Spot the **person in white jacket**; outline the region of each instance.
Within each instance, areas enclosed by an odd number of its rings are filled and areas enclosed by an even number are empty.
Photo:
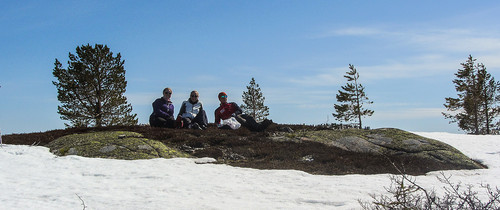
[[[205,111],[203,109],[203,105],[199,98],[199,91],[193,90],[190,95],[190,98],[182,103],[179,113],[177,117],[178,127],[185,128],[200,129],[204,129],[207,127],[208,121]]]

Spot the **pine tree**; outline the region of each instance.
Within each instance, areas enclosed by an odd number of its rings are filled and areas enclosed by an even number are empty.
[[[247,114],[251,116],[257,121],[263,121],[269,114],[269,108],[266,106],[264,104],[265,97],[264,97],[258,84],[256,83],[254,78],[252,77],[251,81],[249,86],[246,86],[248,90],[243,92],[242,99],[244,103],[241,107],[243,111]]]
[[[476,64],[476,60],[470,54],[466,63],[461,63],[463,69],[459,69],[455,75],[457,79],[453,80],[457,92],[458,98],[447,97],[444,105],[450,113],[441,113],[452,123],[456,122],[461,129],[470,133],[476,134],[487,134],[491,133],[491,127],[494,126],[493,121],[496,116],[500,113],[500,108],[496,105],[500,100],[498,93],[500,90],[500,82],[495,82],[494,78],[487,71],[485,65],[481,63]]]
[[[364,91],[365,87],[360,84],[358,80],[359,78],[359,74],[356,69],[353,65],[349,64],[350,71],[346,72],[346,75],[344,75],[348,82],[345,86],[341,86],[342,90],[339,90],[336,96],[337,101],[342,104],[334,104],[335,111],[332,115],[339,121],[343,121],[348,122],[352,120],[357,118],[358,123],[360,130],[362,127],[362,116],[371,116],[374,112],[374,111],[362,108],[364,104],[372,104],[373,102],[369,100]]]
[[[63,68],[61,63],[56,59],[54,64],[53,75],[57,80],[52,83],[57,87],[58,95],[58,99],[62,105],[58,106],[58,112],[61,116],[61,119],[70,121],[71,125],[65,124],[66,126],[83,127],[91,126],[134,125],[139,121],[136,118],[137,114],[131,114],[132,108],[131,104],[128,104],[125,96],[126,86],[124,63],[119,52],[115,57],[106,45],[101,45],[97,44],[93,47],[88,44],[76,47],[76,55],[69,53],[68,69]]]
[[[500,91],[500,82],[495,82],[494,78],[487,71],[485,66],[481,63],[482,64],[478,64],[478,84],[480,84],[480,94],[481,106],[480,111],[483,116],[481,118],[485,126],[479,131],[484,134],[490,134],[492,129],[493,123],[494,118],[500,114],[500,107],[496,105],[500,100],[500,94],[496,94]]]

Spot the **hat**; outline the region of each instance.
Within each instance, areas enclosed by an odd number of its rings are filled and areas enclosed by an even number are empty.
[[[220,97],[225,95],[226,96],[228,95],[224,92],[220,92],[218,95],[218,98],[222,98]]]

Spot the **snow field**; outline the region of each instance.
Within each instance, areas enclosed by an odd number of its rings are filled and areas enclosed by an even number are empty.
[[[114,160],[74,156],[58,157],[50,153],[48,148],[36,146],[2,145],[0,149],[0,209],[83,209],[82,199],[88,209],[357,209],[361,208],[357,200],[371,201],[370,194],[382,194],[390,184],[389,174],[371,175],[354,175],[332,176],[314,175],[294,170],[261,170],[246,168],[240,168],[216,164],[196,164],[194,159],[185,158],[140,160]],[[472,158],[484,162],[490,169],[470,170],[444,171],[445,175],[450,176],[453,183],[473,184],[482,194],[482,190],[476,187],[483,183],[500,187],[500,136],[473,136],[457,134],[416,132],[416,134],[442,141],[453,146]],[[442,193],[441,184],[436,178],[441,172],[431,172],[424,176],[416,176],[417,183],[428,189],[433,188]]]

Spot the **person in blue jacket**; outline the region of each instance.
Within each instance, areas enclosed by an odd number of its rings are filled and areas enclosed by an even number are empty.
[[[172,94],[172,89],[167,87],[163,91],[163,96],[155,100],[152,104],[153,108],[153,112],[150,116],[149,122],[152,127],[162,127],[173,128],[175,127],[174,110],[174,106],[171,101],[170,99]]]

